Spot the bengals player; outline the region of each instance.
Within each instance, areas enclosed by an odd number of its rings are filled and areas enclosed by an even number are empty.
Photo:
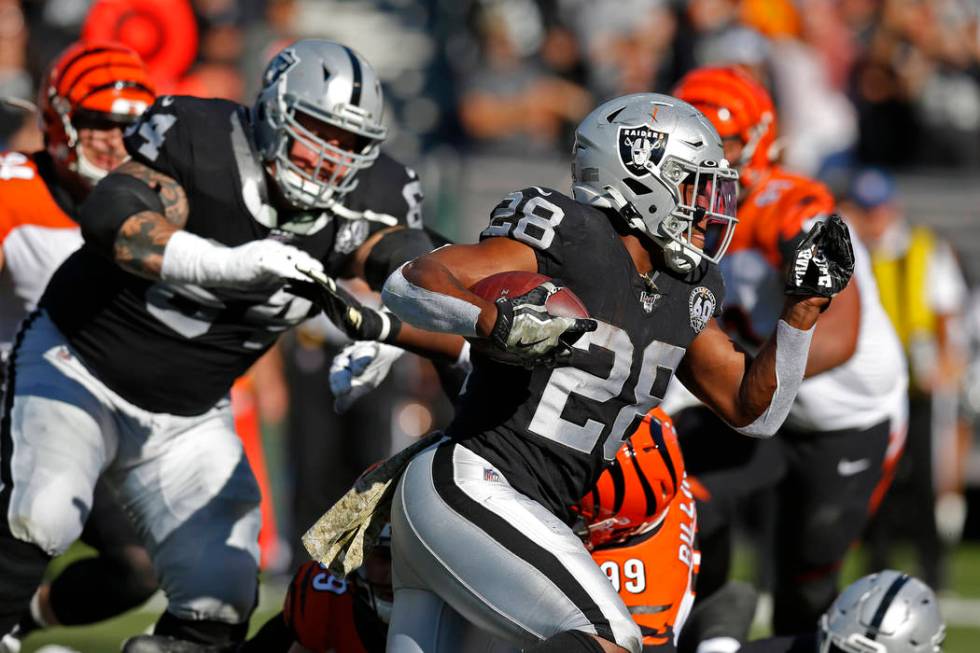
[[[906,370],[900,343],[882,308],[865,248],[854,239],[855,276],[835,298],[816,326],[807,361],[806,376],[778,438],[763,443],[719,436],[726,427],[700,408],[692,415],[675,414],[689,469],[716,499],[702,506],[704,565],[699,583],[699,597],[705,597],[724,580],[729,552],[726,537],[715,537],[713,523],[728,524],[728,514],[716,519],[716,511],[733,509],[732,501],[762,487],[777,488],[778,507],[774,624],[777,634],[810,630],[836,595],[840,561],[865,524],[875,488],[888,480],[887,470],[901,449],[906,421]],[[739,223],[721,267],[727,289],[721,324],[737,342],[754,352],[776,326],[783,293],[781,281],[793,253],[812,227],[835,210],[834,198],[821,183],[781,168],[777,163],[777,113],[767,90],[737,67],[707,67],[694,70],[681,80],[673,93],[694,105],[710,120],[722,137],[726,158],[739,170],[741,186],[738,208]],[[741,465],[758,473],[737,473]],[[726,542],[715,552],[714,541]],[[688,432],[684,425],[701,423]]]
[[[578,506],[579,513],[587,522],[586,542],[594,560],[607,575],[641,629],[643,650],[664,653],[676,650],[676,639],[694,603],[694,586],[701,557],[696,545],[697,516],[695,500],[688,482],[684,462],[673,423],[664,411],[658,407],[645,416],[637,430],[620,449],[613,463],[603,471],[596,485]]]
[[[54,62],[41,84],[38,103],[45,147],[41,152],[0,152],[0,357],[7,358],[21,320],[34,309],[53,272],[83,241],[76,219],[78,207],[95,183],[127,158],[121,134],[154,100],[155,92],[143,63],[133,51],[121,45],[104,42],[77,42],[66,49]],[[122,511],[99,488],[82,539],[99,551],[101,555],[71,564],[51,585],[43,585],[35,594],[30,614],[24,614],[15,636],[4,637],[0,650],[18,650],[17,640],[40,625],[89,623],[111,617],[144,602],[156,588],[156,580],[148,558]],[[98,588],[97,600],[93,600],[92,588]]]

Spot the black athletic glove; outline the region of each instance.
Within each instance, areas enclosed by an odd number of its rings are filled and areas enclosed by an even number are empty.
[[[517,362],[528,367],[539,365],[556,365],[565,362],[570,352],[570,346],[584,332],[594,331],[597,327],[596,320],[554,316],[548,313],[545,306],[548,297],[561,289],[552,282],[545,282],[523,295],[511,298],[502,298],[495,300],[498,313],[490,338],[497,347],[514,356]]]
[[[366,340],[393,343],[401,328],[401,320],[391,312],[365,306],[353,295],[337,284],[334,280],[318,270],[296,268],[312,281],[287,280],[287,289],[294,294],[304,297],[312,301],[323,310],[327,318],[354,340]]]
[[[815,224],[807,236],[795,250],[787,272],[785,293],[789,295],[816,296],[832,298],[847,286],[854,269],[854,255],[848,229],[838,214],[833,214],[826,220]]]

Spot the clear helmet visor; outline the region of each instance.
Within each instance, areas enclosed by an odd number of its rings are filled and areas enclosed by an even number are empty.
[[[276,162],[276,178],[287,200],[298,208],[326,207],[353,190],[357,183],[356,173],[371,166],[377,158],[379,141],[322,121],[320,117],[293,110],[286,115],[284,128],[285,134]],[[314,131],[307,126],[311,120],[321,121],[325,130]],[[339,138],[323,138],[325,132],[334,132]]]
[[[674,161],[663,164],[667,167],[671,164],[679,169],[673,175],[678,177],[677,190],[678,199],[676,209],[660,224],[663,234],[698,257],[706,259],[713,263],[718,263],[727,250],[733,236],[738,220],[737,216],[738,178],[737,172],[727,167],[697,166],[680,161]]]

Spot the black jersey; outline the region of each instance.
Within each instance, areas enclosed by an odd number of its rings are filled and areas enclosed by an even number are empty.
[[[579,203],[554,190],[533,187],[511,194],[496,208],[481,238],[502,236],[518,240],[535,248],[539,272],[559,280],[579,296],[599,326],[596,331],[583,334],[575,345],[569,367],[528,369],[501,364],[474,354],[474,368],[448,434],[499,467],[518,490],[538,500],[558,515],[568,516],[567,507],[577,502],[595,479],[605,461],[612,460],[623,439],[633,433],[640,418],[661,401],[671,377],[691,341],[718,312],[725,290],[718,267],[705,262],[687,277],[661,271],[650,282],[642,278],[606,212]]]
[[[87,243],[59,268],[40,302],[88,368],[113,390],[142,409],[188,416],[205,412],[227,393],[232,383],[274,342],[278,335],[316,312],[310,301],[288,293],[280,283],[261,290],[211,288],[147,280],[127,272]],[[252,142],[249,112],[245,107],[229,101],[166,96],[157,101],[125,135],[125,145],[132,158],[175,179],[185,190],[190,208],[185,230],[231,247],[257,239],[274,238],[305,251],[322,261],[328,274],[343,277],[354,251],[375,231],[398,224],[421,228],[421,192],[416,174],[383,153],[371,168],[358,172],[359,185],[345,198],[344,206],[328,211],[292,212],[278,219],[283,228],[269,230],[254,219],[261,211],[275,211],[267,202],[265,175]]]

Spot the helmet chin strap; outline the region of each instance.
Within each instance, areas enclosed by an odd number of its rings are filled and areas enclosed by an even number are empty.
[[[658,237],[654,239],[660,244],[663,249],[665,262],[669,268],[677,272],[686,273],[696,269],[701,262],[702,256],[694,252],[676,240],[669,238]]]
[[[686,273],[695,269],[701,264],[702,256],[691,248],[684,245],[675,237],[661,233],[651,234],[646,224],[633,207],[618,190],[610,186],[605,186],[603,194],[594,199],[592,205],[607,206],[613,208],[626,219],[630,227],[648,235],[663,249],[665,262],[668,267],[675,272]]]

